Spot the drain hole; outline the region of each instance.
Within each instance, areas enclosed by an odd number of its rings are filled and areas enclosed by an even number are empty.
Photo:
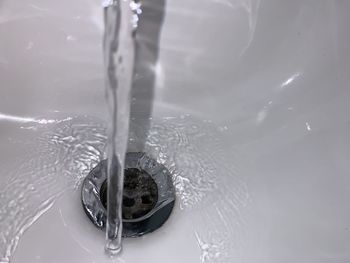
[[[134,206],[135,202],[135,200],[133,199],[128,198],[124,196],[123,199],[123,206],[127,207],[131,207]]]
[[[123,213],[123,219],[136,219],[141,217],[147,214],[154,208],[157,203],[158,199],[158,189],[157,185],[151,176],[145,171],[134,168],[125,169],[124,182],[123,205],[122,209]],[[106,209],[107,205],[107,181],[105,180],[102,185],[100,191],[100,199],[102,204]]]
[[[151,196],[149,195],[145,195],[141,197],[143,205],[144,204],[151,204],[153,201]]]
[[[123,227],[122,237],[138,237],[154,231],[161,227],[169,217],[175,205],[175,189],[172,180],[172,175],[165,166],[152,159],[142,152],[130,152],[126,154],[125,162],[127,169],[125,169],[124,190],[122,199]],[[106,207],[107,205],[107,182],[106,178],[107,164],[108,160],[102,160],[97,166],[93,168],[84,180],[81,191],[81,197],[83,208],[86,214],[95,226],[102,230],[106,229],[107,221]]]

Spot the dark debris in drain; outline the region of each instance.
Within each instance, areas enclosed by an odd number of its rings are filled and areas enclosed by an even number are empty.
[[[125,170],[124,182],[123,203],[122,210],[123,208],[123,219],[136,219],[141,217],[149,213],[155,206],[158,200],[158,190],[157,185],[151,176],[145,171],[134,168],[130,168]],[[107,205],[107,181],[104,181],[101,187],[100,192],[100,196],[102,204],[106,209]]]

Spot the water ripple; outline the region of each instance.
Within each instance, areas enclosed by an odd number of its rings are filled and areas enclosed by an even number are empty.
[[[104,125],[99,121],[87,118],[72,118],[55,124],[43,125],[40,122],[34,130],[37,135],[36,139],[33,141],[22,142],[26,145],[26,150],[16,169],[10,173],[10,179],[7,183],[0,191],[0,262],[9,262],[20,238],[26,229],[30,226],[53,205],[55,200],[65,191],[78,187],[82,180],[91,169],[92,167],[96,165],[103,156],[106,139]]]

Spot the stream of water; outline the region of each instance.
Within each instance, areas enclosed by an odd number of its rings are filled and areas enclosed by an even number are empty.
[[[121,243],[122,233],[122,203],[124,176],[124,163],[127,146],[129,126],[130,110],[130,97],[134,67],[135,45],[135,31],[137,27],[138,15],[141,12],[139,3],[129,0],[109,0],[103,2],[105,23],[104,50],[105,72],[108,105],[111,115],[108,132],[108,198],[106,237],[106,252],[111,255],[116,255],[121,251],[122,247]]]

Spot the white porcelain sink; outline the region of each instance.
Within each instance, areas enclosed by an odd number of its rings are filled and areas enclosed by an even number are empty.
[[[145,0],[150,6],[141,24],[145,31],[143,58],[155,61],[147,37],[153,34],[161,11],[165,14],[160,39],[159,58],[156,64],[145,65],[155,77],[153,90],[145,92],[142,87],[151,77],[141,74],[137,76],[139,88],[136,93],[134,116],[144,118],[143,106],[150,106],[149,99],[154,96],[152,120],[147,150],[165,164],[173,174],[177,193],[176,207],[167,223],[157,231],[138,239],[125,239],[123,254],[113,261],[103,254],[104,233],[93,226],[81,208],[80,185],[83,179],[104,155],[106,122],[108,118],[105,104],[102,59],[102,43],[103,23],[100,1],[1,0],[0,8],[0,262],[126,262],[162,262],[215,263],[219,262],[278,263],[282,262],[341,263],[350,262],[350,163],[350,91],[348,87],[350,72],[350,1],[206,0],[199,1],[189,0]]]

